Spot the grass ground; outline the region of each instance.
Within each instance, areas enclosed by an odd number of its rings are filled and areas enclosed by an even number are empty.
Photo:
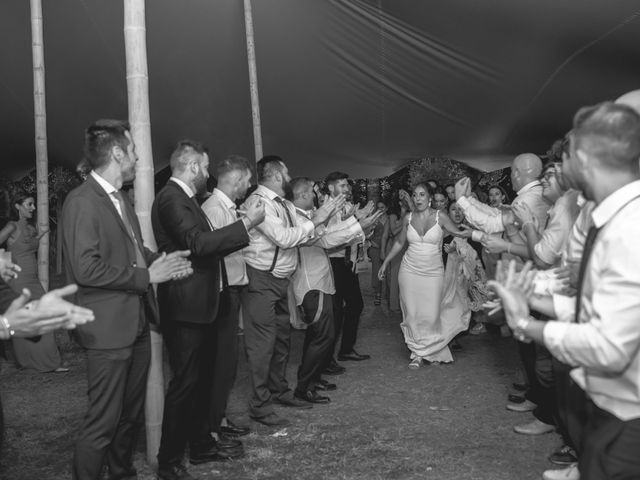
[[[332,404],[302,411],[277,410],[294,422],[285,430],[274,430],[249,421],[245,411],[248,382],[245,364],[242,360],[230,407],[230,416],[238,423],[251,425],[253,432],[244,439],[246,457],[238,461],[207,464],[189,469],[201,479],[346,480],[428,479],[439,480],[516,480],[539,479],[543,470],[550,467],[545,458],[560,442],[555,434],[527,438],[512,431],[513,424],[529,422],[531,415],[505,411],[506,397],[517,366],[517,358],[513,341],[491,333],[476,337],[468,336],[461,339],[462,348],[452,365],[428,366],[416,371],[407,370],[408,354],[399,329],[400,316],[372,306],[372,297],[365,292],[365,308],[359,333],[358,350],[373,355],[370,361],[345,363],[348,373],[334,378],[339,389],[331,394]],[[86,405],[85,368],[81,354],[68,340],[65,333],[58,333],[58,339],[72,372],[65,374],[42,374],[19,370],[4,361],[0,381],[7,426],[4,449],[0,465],[0,480],[69,479],[74,440]],[[293,385],[301,351],[303,332],[294,332],[289,377]],[[152,480],[154,476],[144,460],[144,446],[141,441],[136,459],[140,480]]]

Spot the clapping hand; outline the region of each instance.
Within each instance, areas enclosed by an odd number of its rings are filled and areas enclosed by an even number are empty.
[[[21,270],[21,268],[10,260],[10,253],[5,252],[4,249],[0,249],[0,277],[6,282],[18,277],[18,274]]]
[[[325,222],[332,216],[337,212],[341,210],[345,204],[346,198],[344,194],[340,194],[338,195],[327,199],[321,207],[316,210],[313,221],[316,226]]]
[[[456,252],[456,247],[453,241],[449,243],[443,245],[444,250],[447,254],[451,254]]]
[[[556,286],[554,293],[570,297],[576,295],[577,291],[577,282],[579,270],[579,262],[568,262],[567,265],[553,269],[556,277]]]
[[[374,213],[362,219],[359,220],[360,225],[364,232],[371,227],[375,227],[380,218],[384,213],[384,212],[380,210],[376,210]]]
[[[499,260],[496,271],[496,279],[488,282],[487,286],[492,290],[500,297],[507,319],[510,328],[515,329],[518,319],[529,316],[529,311],[528,299],[533,293],[533,282],[536,271],[532,269],[532,262],[528,261],[520,272],[516,272],[516,264],[515,260],[511,260],[505,269],[503,262]]]
[[[237,213],[246,218],[248,224],[246,225],[248,230],[249,229],[261,224],[265,217],[265,208],[261,198],[257,195],[253,195],[249,197],[237,211]]]
[[[360,208],[356,209],[355,213],[356,219],[360,220],[369,216],[374,211],[375,207],[375,205],[373,201],[369,201],[363,208]]]
[[[30,337],[40,335],[60,328],[73,329],[77,326],[95,320],[92,310],[75,305],[62,297],[76,293],[78,287],[74,283],[61,288],[53,290],[43,295],[40,299],[27,305],[31,298],[31,294],[28,289],[23,289],[22,294],[12,302],[5,314],[15,337]]]
[[[176,280],[185,278],[193,274],[193,270],[191,266],[191,262],[187,259],[191,252],[187,249],[182,251],[176,251],[169,254],[163,253],[148,267],[150,283],[163,283],[170,280]]]

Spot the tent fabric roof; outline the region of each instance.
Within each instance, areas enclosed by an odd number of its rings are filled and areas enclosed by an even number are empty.
[[[640,76],[640,3],[636,0],[543,0],[536,2],[521,0],[324,0],[253,0],[253,8],[264,152],[282,155],[293,173],[319,177],[338,168],[356,177],[384,177],[409,160],[426,155],[446,155],[485,170],[502,167],[514,154],[525,151],[543,152],[570,128],[572,116],[580,106],[614,98],[637,87]],[[147,33],[153,149],[156,168],[166,165],[173,144],[183,137],[205,141],[216,158],[235,152],[254,159],[242,1],[221,0],[147,0]],[[127,109],[122,1],[86,0],[43,1],[47,94],[49,161],[74,166],[80,160],[83,130],[95,118],[126,118]],[[24,0],[0,1],[0,134],[3,144],[2,173],[19,174],[34,167],[32,78],[29,3]]]

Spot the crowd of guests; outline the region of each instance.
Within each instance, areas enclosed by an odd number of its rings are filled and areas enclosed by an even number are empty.
[[[513,430],[527,436],[559,431],[564,444],[548,457],[563,468],[544,471],[543,479],[640,479],[640,359],[638,238],[640,203],[640,90],[619,99],[579,110],[562,144],[561,158],[542,159],[526,152],[513,158],[510,184],[517,195],[509,207],[505,189],[491,185],[483,202],[465,177],[442,188],[434,181],[417,182],[411,193],[399,192],[397,205],[352,203],[348,174],[329,172],[321,189],[310,177],[292,178],[282,157],[266,156],[257,163],[257,188],[251,189],[252,168],[244,157],[230,156],[215,164],[216,188],[208,193],[209,155],[200,142],[180,141],[170,157],[171,178],[155,197],[150,217],[159,252],[145,248],[136,214],[122,187],[135,178],[135,146],[127,122],[100,120],[86,129],[84,152],[90,171],[85,182],[67,195],[61,225],[68,286],[45,294],[35,276],[35,249],[42,234],[27,222],[34,210],[32,197],[15,199],[16,220],[0,231],[14,258],[0,257],[0,339],[29,337],[17,359],[43,371],[57,371],[61,363],[50,333],[57,327],[75,329],[75,337],[86,353],[89,404],[74,451],[73,479],[101,479],[105,466],[110,479],[136,478],[133,455],[142,421],[150,356],[150,329],[162,331],[172,373],[166,394],[158,461],[159,480],[193,480],[185,465],[237,458],[245,455],[241,438],[251,430],[228,417],[227,408],[240,354],[246,355],[250,387],[247,410],[251,419],[273,428],[290,424],[273,406],[306,409],[331,402],[327,393],[338,388],[325,377],[344,373],[342,362],[370,359],[355,349],[364,304],[357,272],[366,253],[373,263],[371,282],[376,307],[384,300],[400,310],[411,369],[452,362],[456,336],[467,330],[482,334],[487,311],[503,310],[508,330],[516,339],[525,381],[513,385],[523,392],[509,394],[507,409],[534,416]],[[306,327],[301,361],[293,387],[287,378],[292,322]],[[244,333],[244,352],[239,352],[239,329]],[[72,294],[77,306],[61,297]]]

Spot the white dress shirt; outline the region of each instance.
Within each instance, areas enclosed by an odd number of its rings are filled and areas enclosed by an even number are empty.
[[[473,198],[462,197],[456,201],[463,211],[466,219],[474,228],[477,228],[483,232],[491,234],[505,231],[502,217],[503,213],[502,209],[488,206]],[[542,187],[539,181],[536,180],[525,185],[517,192],[517,196],[512,203],[512,205],[524,204],[532,213],[538,233],[541,234],[544,228],[550,204],[546,201],[542,195]],[[515,244],[526,246],[526,240],[522,232],[518,230],[518,234],[510,237],[510,240]],[[515,259],[521,263],[521,258],[504,252],[502,256],[503,260]],[[472,236],[472,240],[479,240],[476,236]]]
[[[562,195],[555,203],[548,213],[548,220],[540,238],[534,246],[534,251],[538,257],[547,264],[551,265],[558,266],[572,229],[580,211],[577,203],[579,192],[575,190],[569,190]]]
[[[201,206],[214,228],[218,229],[234,223],[238,220],[235,203],[223,192],[215,187],[210,197]],[[238,250],[224,257],[225,266],[227,274],[228,282],[229,286],[239,286],[248,284],[248,279],[246,271],[246,267],[242,250]]]
[[[349,210],[353,208],[353,203],[347,202],[342,210],[331,217],[328,223],[328,226],[331,227],[343,221],[344,215],[344,210]],[[348,245],[350,248],[350,258],[346,260],[353,261],[354,267],[358,259],[358,245],[365,241],[364,240],[355,240]],[[345,258],[347,253],[346,248],[334,249],[329,253],[329,258]]]
[[[592,211],[593,225],[601,228],[593,248],[583,281],[579,323],[548,321],[543,330],[545,344],[552,354],[565,363],[579,367],[571,372],[572,377],[599,407],[626,421],[640,417],[640,249],[637,242],[640,237],[640,181],[635,181],[614,192]]]
[[[249,232],[250,243],[243,251],[246,264],[258,270],[265,271],[270,271],[277,249],[277,260],[275,266],[271,272],[276,278],[288,278],[295,271],[298,260],[297,246],[312,238],[314,231],[314,224],[308,220],[296,225],[296,217],[295,208],[291,202],[281,199],[276,193],[261,184],[251,195],[261,197],[265,207],[265,220]],[[293,221],[294,225],[290,225],[285,209],[289,210],[289,215]],[[277,196],[283,203],[276,201]]]
[[[300,247],[300,262],[292,278],[293,289],[297,305],[301,305],[307,292],[314,290],[318,290],[326,294],[335,294],[335,287],[331,265],[326,250],[350,243],[355,240],[363,241],[365,236],[358,221],[353,216],[346,220],[331,224],[327,229],[323,229],[322,236],[316,236],[306,244]],[[310,220],[312,213],[296,208],[299,223]]]

